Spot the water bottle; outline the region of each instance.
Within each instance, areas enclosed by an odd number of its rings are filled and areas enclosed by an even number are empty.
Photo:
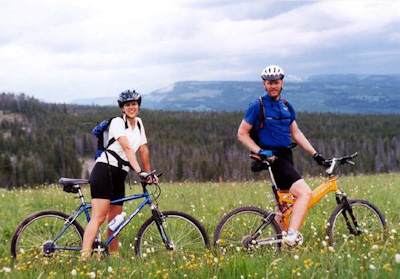
[[[114,218],[108,225],[108,229],[109,229],[114,232],[115,231],[119,228],[119,227],[124,221],[126,214],[125,212],[121,212],[123,213],[119,214],[116,216]]]

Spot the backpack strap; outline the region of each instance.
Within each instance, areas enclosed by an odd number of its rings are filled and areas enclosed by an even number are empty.
[[[109,149],[107,148],[112,145],[116,140],[114,137],[110,139],[109,140],[106,147],[105,148],[105,149]],[[125,129],[128,129],[128,124],[126,118],[125,120],[123,116],[118,116],[121,117],[124,121],[125,125]],[[117,117],[113,117],[108,120],[109,125],[110,125],[112,120]]]
[[[287,108],[291,110],[291,106],[289,104],[286,99],[281,99],[284,104],[285,104]]]
[[[108,149],[115,141],[116,143],[116,139],[114,137],[110,139],[109,140],[105,149],[107,160],[109,165],[109,161],[107,153],[109,153],[117,160],[119,169],[120,168],[122,168],[122,166],[127,166],[131,169],[133,169],[131,165],[128,161],[123,160],[115,151]],[[119,116],[124,120],[125,125],[125,129],[128,129],[128,122],[126,118],[125,120],[123,116]],[[111,118],[109,121],[110,125],[111,123],[111,119],[112,121],[115,117]]]
[[[133,170],[133,168],[129,162],[122,159],[115,151],[108,149],[106,150],[105,151],[107,156],[107,153],[110,153],[115,159],[116,157],[116,159],[118,163],[118,167],[121,168],[123,167],[121,166],[126,166]],[[108,156],[107,159],[108,161]]]
[[[265,115],[264,112],[264,107],[262,99],[262,97],[259,97],[258,100],[259,100],[260,108],[260,112],[259,117],[260,121],[259,128],[262,129],[263,127]]]
[[[294,113],[293,107],[292,106],[287,100],[283,99],[282,100],[282,101],[286,106],[289,110],[291,114]]]
[[[139,131],[141,135],[141,125],[139,121],[137,119],[136,124],[137,122],[137,126],[139,130]]]

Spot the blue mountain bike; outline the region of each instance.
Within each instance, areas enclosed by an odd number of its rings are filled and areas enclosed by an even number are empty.
[[[108,255],[108,245],[147,204],[152,212],[151,217],[143,223],[136,236],[135,247],[136,254],[142,257],[156,255],[167,252],[172,252],[186,254],[202,254],[205,247],[209,247],[209,239],[205,229],[200,222],[190,215],[177,211],[160,211],[156,202],[157,198],[161,195],[161,187],[155,183],[156,189],[151,195],[147,189],[147,183],[142,182],[143,193],[130,196],[109,202],[113,204],[138,199],[144,199],[134,212],[130,214],[120,226],[105,242],[101,242],[101,233],[100,229],[93,246],[93,252],[103,257]],[[80,186],[90,182],[85,179],[77,179],[61,178],[59,181],[65,192],[76,194],[76,198],[80,199],[80,204],[72,216],[59,211],[51,210],[46,210],[35,213],[28,217],[19,224],[12,238],[11,247],[11,253],[13,257],[23,254],[37,255],[46,257],[50,257],[54,255],[69,256],[81,250],[84,230],[76,220],[81,214],[85,214],[86,220],[90,221],[89,211],[92,204],[87,204]],[[155,171],[150,174],[154,175]]]

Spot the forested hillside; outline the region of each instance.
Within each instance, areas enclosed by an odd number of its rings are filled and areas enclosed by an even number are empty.
[[[96,146],[96,139],[91,133],[92,128],[100,121],[119,114],[118,108],[53,104],[42,103],[35,99],[24,95],[4,94],[0,95],[0,187],[18,187],[31,184],[54,183],[60,176],[81,177],[82,159],[94,156]],[[148,138],[151,155],[152,167],[164,172],[163,181],[189,181],[246,180],[259,177],[264,179],[267,174],[255,175],[249,169],[250,162],[247,150],[236,140],[236,132],[244,112],[174,112],[142,110],[141,114]],[[358,151],[360,155],[355,159],[356,165],[343,170],[347,172],[362,173],[394,172],[400,170],[400,115],[344,115],[329,113],[297,113],[299,126],[319,152],[327,157],[344,155]],[[299,148],[295,148],[295,163],[303,174],[317,175],[321,171],[309,156]]]

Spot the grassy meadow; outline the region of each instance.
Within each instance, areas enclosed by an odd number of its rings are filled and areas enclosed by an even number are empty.
[[[72,213],[78,203],[73,194],[64,193],[58,185],[43,186],[32,189],[6,191],[0,188],[0,278],[131,278],[235,278],[240,279],[261,278],[400,278],[400,225],[400,173],[393,173],[369,176],[342,176],[337,183],[351,198],[359,198],[368,200],[378,206],[387,219],[389,233],[385,241],[373,244],[372,248],[354,245],[332,248],[325,246],[325,234],[326,222],[336,205],[333,193],[323,199],[309,213],[302,228],[305,244],[296,248],[283,247],[281,253],[262,255],[253,255],[243,251],[228,255],[214,249],[204,250],[204,255],[198,258],[184,258],[171,254],[166,254],[164,258],[141,259],[136,256],[133,249],[134,239],[140,226],[151,214],[146,207],[120,234],[120,258],[94,259],[82,262],[79,257],[63,258],[59,257],[47,258],[38,258],[23,256],[14,261],[10,257],[10,242],[15,229],[24,218],[37,211],[51,209]],[[179,210],[193,215],[203,223],[212,242],[214,229],[224,214],[238,206],[255,205],[268,211],[272,210],[273,203],[268,180],[256,182],[208,183],[183,183],[179,184],[163,183],[161,177],[162,196],[157,200],[162,210]],[[306,178],[312,190],[324,181],[324,177]],[[127,194],[140,193],[140,188],[137,184],[127,188]],[[126,212],[131,213],[138,204],[128,202],[124,204]],[[87,186],[84,191],[88,199],[90,195]],[[80,224],[85,227],[84,219],[79,219]]]

